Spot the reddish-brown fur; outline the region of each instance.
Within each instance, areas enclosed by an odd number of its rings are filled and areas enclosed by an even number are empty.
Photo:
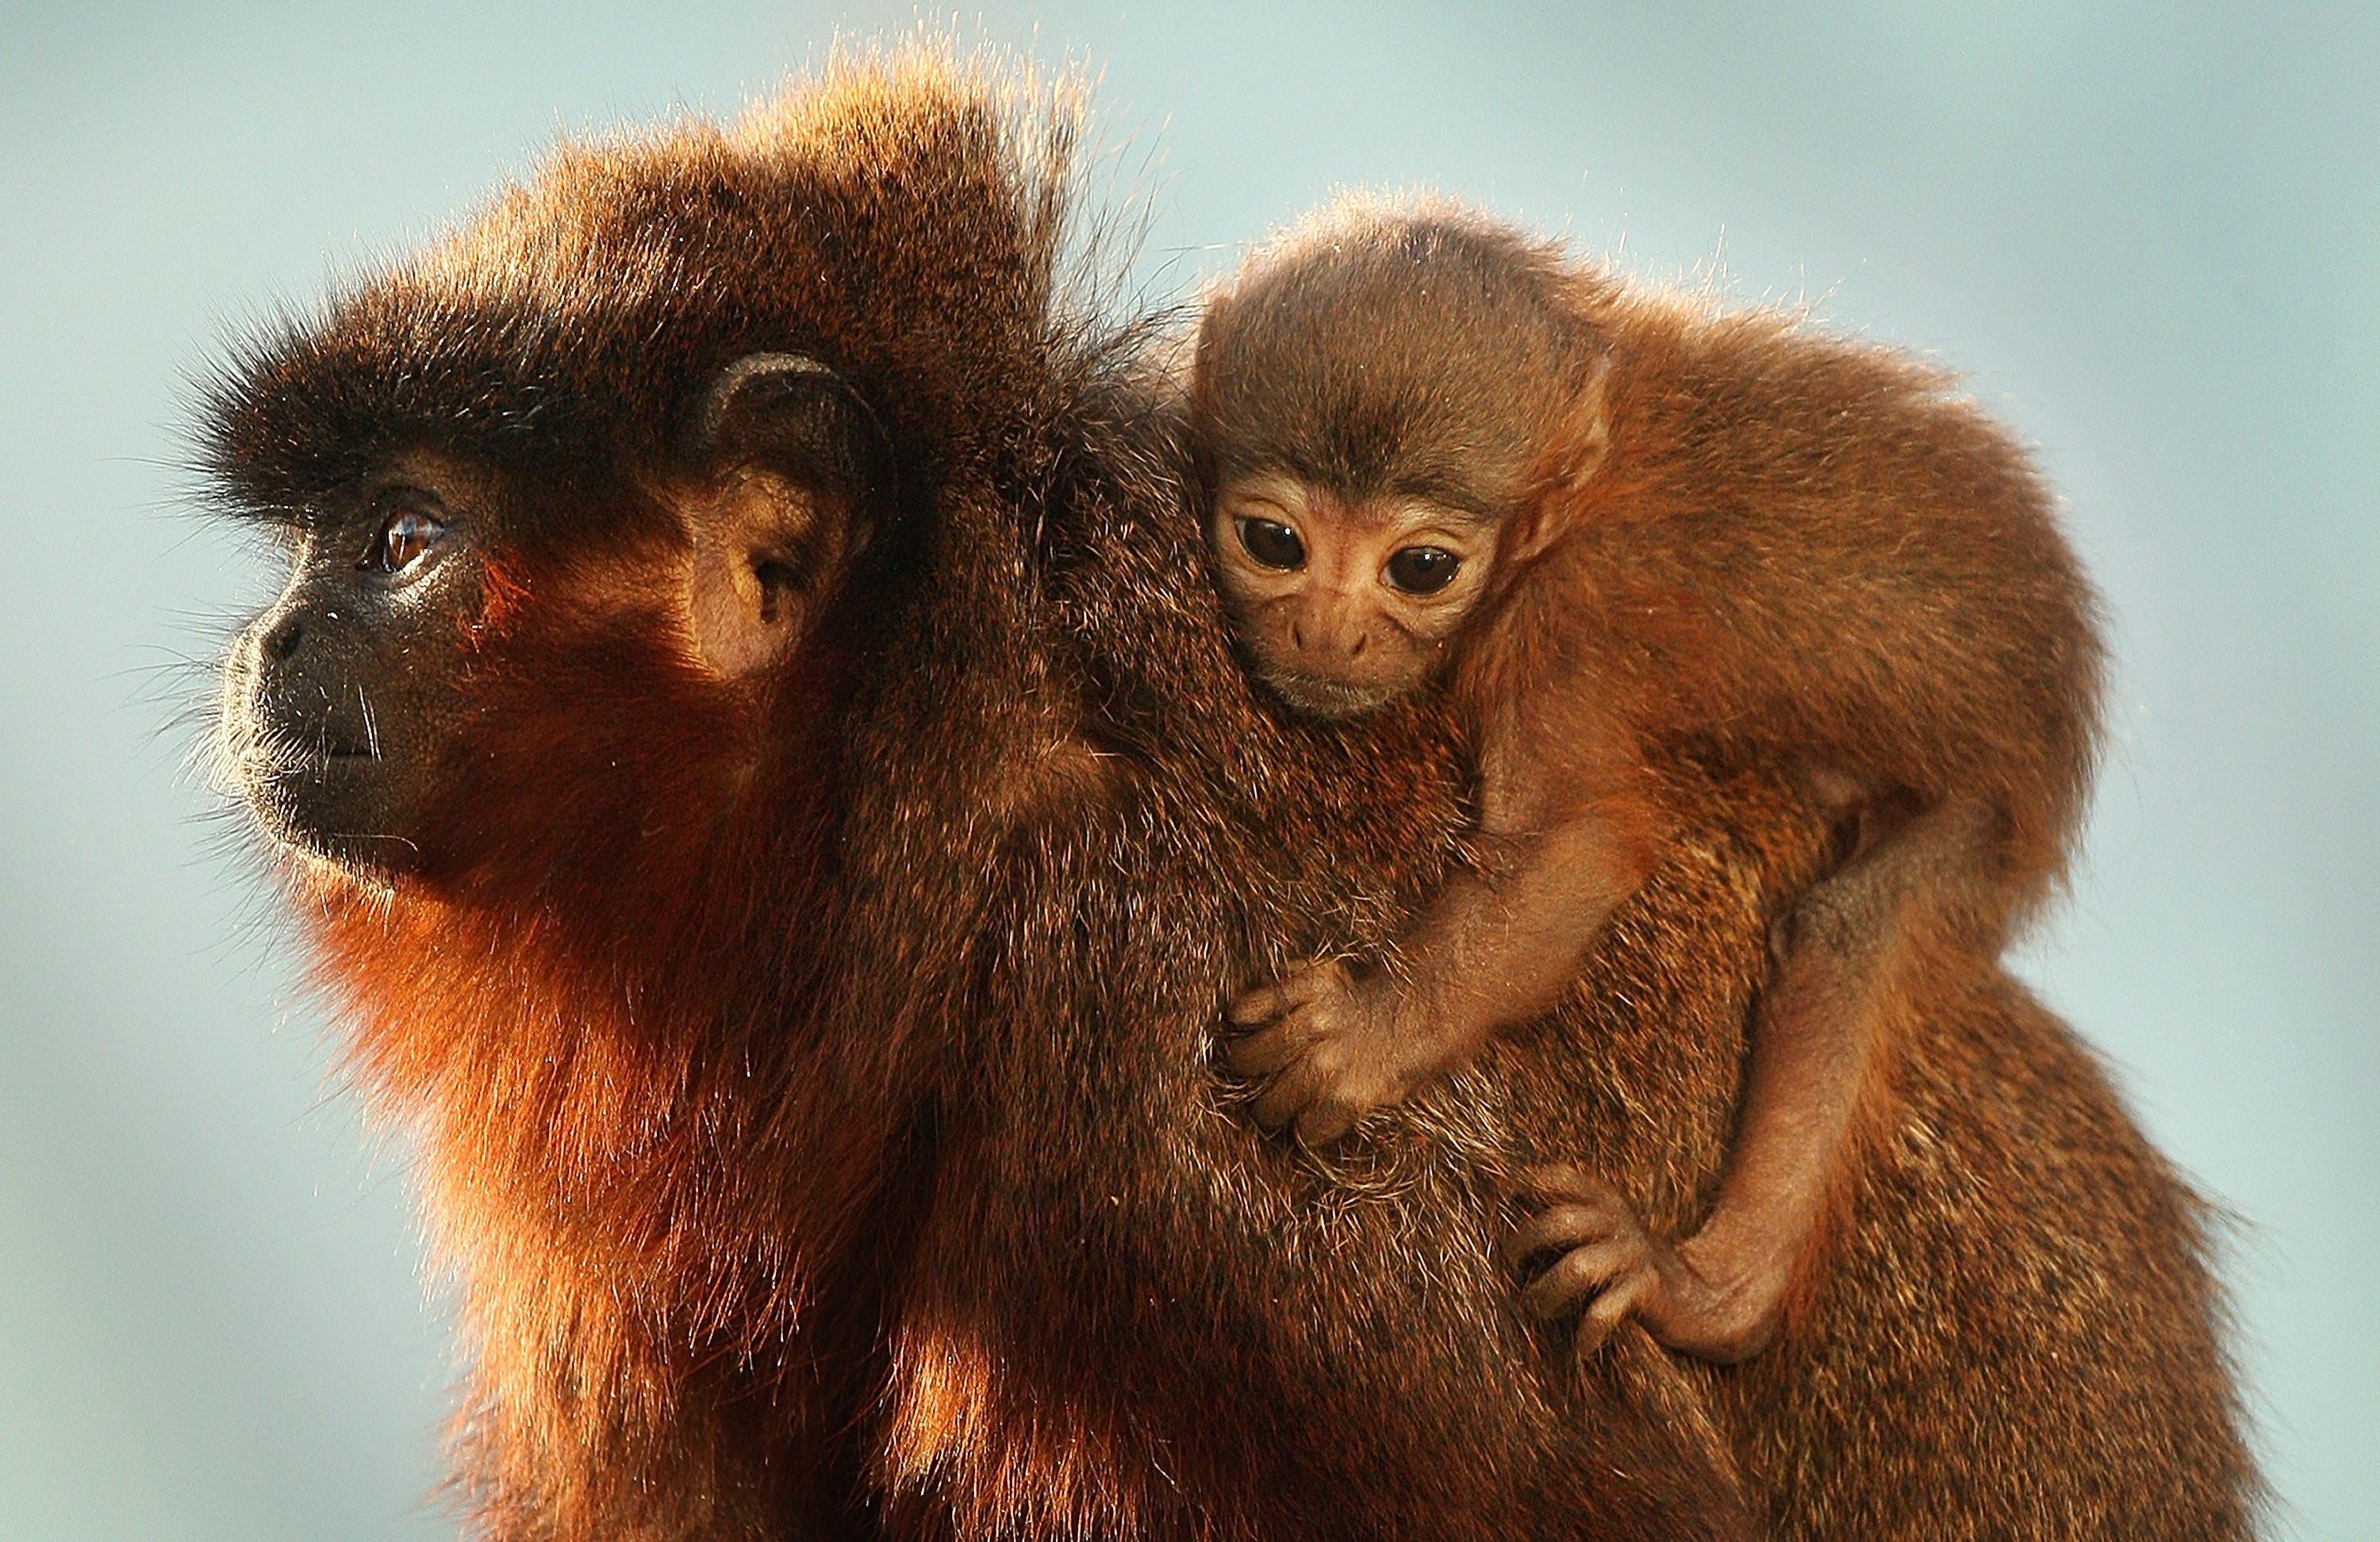
[[[691,398],[717,365],[762,346],[825,355],[877,403],[905,451],[910,498],[976,496],[1009,468],[1001,434],[1068,388],[1048,310],[1056,196],[960,68],[920,58],[896,79],[856,68],[726,133],[693,124],[650,140],[570,149],[447,242],[345,297],[320,324],[270,341],[225,382],[212,446],[231,499],[276,520],[388,456],[433,453],[490,479],[510,542],[455,641],[467,728],[444,774],[415,868],[388,882],[310,860],[292,864],[293,897],[323,980],[352,1023],[358,1078],[382,1113],[417,1134],[432,1230],[455,1269],[474,1366],[458,1429],[457,1486],[492,1536],[774,1536],[797,1512],[830,1535],[864,1460],[849,1426],[876,1382],[871,1274],[898,1261],[907,1128],[921,1117],[914,1073],[890,1088],[871,1080],[902,1052],[865,1001],[874,982],[830,973],[844,890],[832,876],[852,649],[898,623],[856,594],[795,669],[758,695],[707,678],[685,654],[667,582],[684,539],[670,513]]]
[[[1371,978],[1325,965],[1234,1003],[1239,1021],[1280,1020],[1232,1049],[1234,1065],[1277,1075],[1257,1111],[1321,1135],[1470,1057],[1496,1028],[1534,1015],[1658,857],[1666,763],[1682,748],[1789,773],[1843,815],[1849,856],[1780,925],[1728,1182],[1702,1230],[1674,1247],[1645,1233],[1619,1196],[1578,1172],[1531,1179],[1548,1207],[1515,1251],[1562,1254],[1527,1297],[1541,1311],[1594,1301],[1583,1335],[1592,1343],[1634,1305],[1664,1342],[1733,1360],[1764,1343],[1809,1256],[1853,1127],[1894,1051],[1881,1026],[1893,990],[1953,989],[1985,969],[2063,870],[2095,760],[2101,658],[2093,600],[2022,451],[1939,371],[1797,322],[1629,284],[1471,210],[1354,199],[1325,211],[1263,249],[1208,306],[1196,344],[1193,421],[1219,504],[1210,531],[1220,577],[1257,669],[1294,702],[1322,680],[1443,682],[1451,708],[1479,744],[1481,828],[1508,852],[1486,881],[1456,881]],[[1454,561],[1474,571],[1430,601],[1373,577],[1392,547],[1468,546],[1483,528],[1493,541]],[[1246,547],[1249,514],[1302,533],[1306,552],[1285,568]]]
[[[231,498],[272,511],[425,443],[494,476],[512,520],[503,582],[458,638],[468,723],[418,867],[383,880],[301,862],[294,887],[321,974],[353,1024],[365,1091],[420,1135],[425,1195],[475,1348],[456,1477],[483,1531],[495,1536],[1437,1536],[2237,1534],[2252,1489],[2216,1331],[2197,1201],[2142,1140],[2069,1032],[1999,977],[1911,1002],[1895,1084],[1843,1203],[1834,1257],[1795,1332],[1742,1371],[1681,1366],[1633,1335],[1585,1367],[1513,1317],[1492,1254],[1506,1173],[1548,1153],[1580,1154],[1679,1223],[1712,1192],[1769,921],[1818,861],[1823,822],[1770,774],[1679,763],[1670,853],[1560,1011],[1319,1166],[1265,1141],[1236,1116],[1207,1055],[1227,983],[1312,947],[1390,937],[1460,855],[1462,765],[1446,722],[1417,706],[1346,733],[1281,721],[1247,686],[1228,649],[1176,456],[1146,389],[1052,308],[1060,187],[965,74],[929,59],[842,70],[730,137],[700,126],[563,156],[456,237],[246,361],[218,402],[214,445]],[[810,350],[848,375],[887,423],[903,493],[884,560],[780,680],[745,694],[688,668],[674,623],[615,575],[672,561],[672,438],[705,380],[742,350]]]
[[[1863,796],[1902,795],[1924,805],[1976,795],[2006,823],[1994,837],[1990,915],[1967,917],[1993,949],[2062,874],[2094,765],[2101,661],[2093,599],[2049,514],[2050,497],[2019,446],[1938,370],[1887,349],[1830,336],[1787,312],[1725,309],[1708,297],[1626,282],[1477,213],[1450,206],[1396,207],[1352,198],[1312,217],[1259,253],[1201,322],[1196,410],[1213,480],[1279,467],[1356,496],[1397,487],[1459,489],[1524,526],[1519,543],[1544,547],[1526,573],[1505,572],[1463,646],[1456,685],[1474,721],[1563,678],[1640,746],[1657,749],[1694,736],[1790,768],[1801,762],[1853,778]],[[1480,287],[1479,304],[1451,304],[1445,289]]]

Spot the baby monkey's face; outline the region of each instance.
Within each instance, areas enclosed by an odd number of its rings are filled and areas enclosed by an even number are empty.
[[[1279,474],[1261,474],[1226,482],[1212,508],[1208,530],[1223,596],[1259,677],[1292,708],[1322,718],[1349,718],[1367,712],[1427,681],[1439,671],[1463,622],[1483,596],[1495,558],[1496,525],[1478,516],[1407,496],[1347,499],[1326,486]]]

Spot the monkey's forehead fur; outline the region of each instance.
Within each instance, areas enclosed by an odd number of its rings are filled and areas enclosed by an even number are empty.
[[[1360,496],[1393,492],[1500,516],[1522,496],[1549,416],[1582,388],[1598,348],[1593,311],[1609,279],[1566,258],[1560,248],[1459,204],[1435,199],[1398,200],[1357,193],[1323,206],[1261,248],[1208,299],[1196,344],[1193,402],[1201,446],[1220,477],[1281,470]]]
[[[1016,391],[1050,388],[1052,358],[1089,358],[1092,342],[1052,335],[1051,301],[1080,93],[1066,81],[1050,88],[921,47],[891,59],[845,63],[728,127],[692,120],[634,137],[562,147],[526,182],[504,188],[461,227],[243,348],[209,383],[200,449],[220,496],[234,507],[284,516],[402,450],[431,447],[559,467],[666,461],[699,393],[722,365],[750,351],[802,351],[822,358],[881,409],[907,417],[886,425],[898,442],[927,457],[966,454],[973,424],[1015,420]]]

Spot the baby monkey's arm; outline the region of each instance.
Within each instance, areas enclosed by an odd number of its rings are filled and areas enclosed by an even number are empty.
[[[1641,883],[1657,848],[1652,799],[1596,727],[1508,720],[1491,725],[1481,751],[1482,870],[1451,879],[1389,965],[1359,975],[1342,959],[1319,960],[1231,1002],[1230,1020],[1251,1030],[1227,1046],[1226,1059],[1240,1075],[1272,1078],[1254,1104],[1255,1117],[1269,1130],[1294,1123],[1299,1139],[1311,1146],[1338,1139],[1371,1109],[1393,1103],[1469,1062],[1500,1028],[1545,1011],[1571,980],[1609,914]],[[1570,753],[1560,767],[1526,759],[1517,749],[1529,744],[1561,743]],[[1547,739],[1536,733],[1558,726],[1567,737]]]

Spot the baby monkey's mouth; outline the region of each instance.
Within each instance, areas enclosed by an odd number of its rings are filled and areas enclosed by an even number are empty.
[[[1397,693],[1391,686],[1354,684],[1341,679],[1275,669],[1262,672],[1265,683],[1285,704],[1299,712],[1324,719],[1346,720],[1363,716],[1382,705]]]

